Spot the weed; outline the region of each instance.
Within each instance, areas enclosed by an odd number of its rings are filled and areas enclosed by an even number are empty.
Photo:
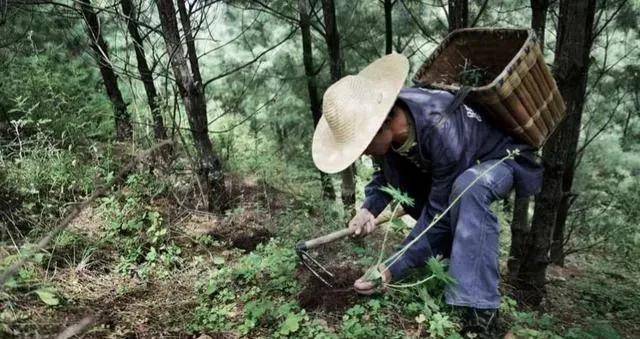
[[[181,257],[182,249],[169,239],[169,229],[161,213],[149,206],[151,200],[164,192],[165,185],[150,175],[135,174],[127,178],[126,187],[121,195],[102,198],[101,211],[106,223],[107,236],[105,240],[115,246],[120,254],[117,269],[121,274],[128,274],[135,273],[143,277],[147,277],[153,273],[163,276],[168,274],[167,270],[181,266],[183,262]]]

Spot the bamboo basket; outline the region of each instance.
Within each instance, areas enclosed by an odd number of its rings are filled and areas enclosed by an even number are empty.
[[[420,68],[414,78],[414,82],[434,88],[455,92],[461,88],[460,75],[471,65],[482,70],[486,80],[471,88],[468,99],[485,110],[493,121],[501,128],[515,137],[535,147],[541,147],[565,116],[565,105],[554,79],[545,61],[534,31],[525,29],[479,28],[458,29],[448,35]]]

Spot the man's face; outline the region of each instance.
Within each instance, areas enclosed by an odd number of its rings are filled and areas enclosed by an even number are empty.
[[[386,122],[385,123],[378,132],[373,139],[364,152],[365,155],[377,156],[381,156],[387,153],[391,147],[393,134],[391,129]]]

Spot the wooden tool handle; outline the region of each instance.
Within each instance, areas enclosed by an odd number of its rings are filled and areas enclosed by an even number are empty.
[[[307,250],[312,249],[317,247],[337,240],[345,237],[351,235],[354,231],[348,228],[345,228],[326,235],[299,243],[296,248],[300,250]],[[380,225],[390,220],[392,215],[386,214],[384,215],[379,215],[375,221],[375,226]],[[405,211],[399,211],[396,216],[397,218],[405,214]]]
[[[299,244],[300,249],[305,250],[315,248],[324,244],[329,243],[334,241],[345,237],[352,234],[353,232],[350,228],[345,228],[317,238],[302,242],[303,243]]]

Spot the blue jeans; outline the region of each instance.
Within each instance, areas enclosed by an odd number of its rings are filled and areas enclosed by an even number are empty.
[[[513,185],[513,169],[507,164],[501,163],[482,176],[470,189],[465,192],[449,212],[451,229],[449,234],[453,236],[452,242],[448,244],[437,244],[443,247],[451,246],[449,274],[456,280],[455,284],[449,286],[445,292],[445,299],[448,304],[460,306],[466,306],[481,309],[498,309],[500,304],[500,294],[498,288],[500,278],[499,273],[499,241],[500,225],[495,214],[489,209],[492,202],[507,197]],[[493,160],[481,163],[466,170],[457,177],[453,185],[450,199],[450,203],[463,192],[465,188],[486,170],[499,161]],[[444,240],[451,237],[440,237]]]

